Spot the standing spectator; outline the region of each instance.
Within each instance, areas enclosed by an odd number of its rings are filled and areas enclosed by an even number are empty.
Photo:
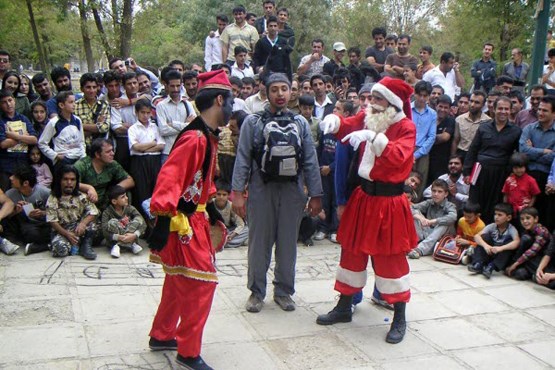
[[[455,127],[455,120],[450,115],[451,99],[446,94],[439,97],[436,107],[437,114],[436,125],[436,131],[435,140],[429,153],[429,168],[428,177],[426,185],[430,184],[441,175],[443,174],[448,165],[450,152],[451,150]]]
[[[225,14],[220,14],[216,16],[217,24],[217,31],[210,31],[209,35],[206,37],[205,44],[204,58],[205,66],[205,71],[210,71],[214,65],[223,63],[222,56],[222,44],[220,38],[223,31],[227,26],[229,22],[228,18]],[[179,71],[182,73],[185,71]]]
[[[52,82],[53,82],[55,87],[58,94],[62,92],[71,92],[73,88],[72,87],[71,77],[70,72],[66,69],[62,67],[56,67],[52,69],[50,74]],[[52,118],[58,115],[59,108],[56,96],[52,96],[47,102],[48,113],[48,117]],[[81,97],[80,95],[76,96],[76,100]]]
[[[267,22],[267,33],[261,38],[257,42],[254,49],[253,61],[253,65],[256,72],[260,73],[265,70],[269,73],[278,72],[285,73],[292,80],[292,69],[289,55],[293,51],[292,47],[287,43],[287,39],[281,37],[278,33],[278,20],[274,16],[270,16]]]
[[[440,96],[445,94],[445,91],[442,86],[438,85],[432,85],[432,89],[428,103],[428,104],[431,108],[435,110],[436,106],[437,100]]]
[[[516,90],[512,90],[507,96],[510,98],[513,105],[513,107],[511,110],[510,121],[514,123],[519,112],[522,111],[523,107],[525,104],[525,98],[521,91]]]
[[[331,100],[326,93],[326,89],[324,79],[322,75],[313,75],[310,79],[310,83],[315,96],[314,116],[320,120],[329,114],[333,113],[334,108],[334,104]]]
[[[268,25],[270,17],[276,17],[276,5],[274,0],[264,0],[263,3],[264,16],[257,19],[254,24],[261,38],[268,33]]]
[[[249,54],[252,53],[256,43],[259,39],[259,35],[255,27],[252,26],[245,21],[246,9],[241,4],[233,9],[233,14],[235,22],[227,25],[219,37],[222,43],[222,61],[230,66],[235,62],[234,51],[236,46],[242,46],[246,48]],[[250,60],[250,55],[249,55],[248,60]]]
[[[540,192],[538,185],[534,178],[526,173],[526,167],[528,163],[526,155],[522,153],[514,153],[511,157],[509,163],[513,171],[505,181],[502,189],[503,197],[503,202],[510,204],[513,208],[513,214],[515,227],[519,228],[520,216],[521,210],[528,207],[533,207],[536,202],[536,197]]]
[[[345,44],[342,42],[335,42],[333,45],[333,52],[334,58],[323,65],[323,73],[328,75],[334,78],[336,71],[340,68],[344,68],[345,66],[342,61],[346,50]]]
[[[424,46],[420,48],[419,55],[421,62],[417,67],[416,73],[415,75],[417,79],[421,80],[426,73],[431,70],[435,68],[435,65],[431,61],[431,57],[434,49],[430,46]]]
[[[218,157],[219,178],[228,185],[231,187],[233,171],[235,163],[240,129],[244,120],[248,114],[244,111],[240,110],[238,111],[234,111],[230,119],[228,126],[222,128],[219,135],[218,148]]]
[[[95,220],[99,213],[94,204],[87,199],[87,196],[79,191],[79,174],[73,166],[67,165],[62,165],[56,174],[52,189],[52,193],[49,197],[46,206],[46,221],[49,222],[54,232],[51,243],[51,249],[54,257],[64,257],[77,252],[87,260],[94,260],[97,256],[92,247],[93,237],[95,233]]]
[[[17,113],[21,114],[29,118],[31,116],[30,109],[30,105],[29,101],[25,95],[19,93],[19,89],[21,85],[21,79],[19,75],[14,71],[9,71],[4,74],[2,83],[3,89],[11,92],[14,97],[16,104],[15,108]]]
[[[198,115],[195,106],[194,102],[198,91],[198,72],[192,71],[185,71],[182,76],[183,86],[185,90],[186,95],[186,99],[190,102],[192,106],[195,110],[195,115]],[[230,74],[228,72],[228,77]]]
[[[82,121],[85,138],[85,143],[88,148],[96,137],[106,136],[110,128],[110,108],[108,103],[103,100],[98,99],[97,91],[98,89],[97,79],[95,75],[91,73],[84,73],[80,79],[80,86],[84,96],[75,103],[75,115]]]
[[[529,124],[537,122],[538,120],[537,114],[539,105],[542,98],[547,95],[547,90],[544,86],[540,85],[533,85],[530,90],[530,108],[520,111],[517,115],[515,119],[514,123],[522,129]]]
[[[469,148],[476,133],[476,132],[483,123],[488,121],[492,118],[483,113],[483,109],[486,99],[485,93],[481,91],[475,91],[470,98],[470,105],[468,113],[458,116],[455,120],[455,127],[451,150],[451,155],[457,154],[461,155],[464,161]]]
[[[116,57],[109,60],[109,68],[114,71],[118,73],[122,78],[126,73],[133,72],[138,72],[142,71],[148,75],[151,82],[151,87],[153,91],[157,92],[159,89],[159,80],[157,76],[146,68],[141,68],[136,62],[133,58],[127,58],[125,61],[120,58]],[[128,70],[131,69],[131,71]]]
[[[283,8],[278,9],[277,15],[278,21],[278,31],[279,37],[283,39],[285,44],[292,49],[295,45],[295,37],[294,30],[286,23],[289,19],[289,12],[287,8],[283,7]]]
[[[495,83],[496,79],[496,70],[497,64],[492,58],[492,54],[494,49],[494,45],[490,43],[485,43],[483,47],[482,58],[474,62],[471,69],[471,75],[474,79],[473,90],[479,90],[481,89],[487,93],[489,93]]]
[[[11,57],[9,53],[5,50],[0,50],[0,81],[3,81],[5,73],[11,70]],[[4,88],[2,84],[0,84],[0,89]]]
[[[347,51],[348,56],[349,60],[349,64],[347,68],[351,77],[351,86],[355,88],[354,92],[355,92],[354,96],[357,96],[357,93],[365,82],[365,76],[361,70],[362,65],[361,60],[361,52],[360,48],[356,47],[350,47]],[[368,65],[368,64],[365,60],[365,64]]]
[[[365,57],[369,64],[375,68],[379,73],[383,73],[386,59],[389,54],[395,53],[394,48],[389,47],[385,45],[385,41],[387,34],[385,28],[377,27],[372,30],[372,37],[374,41],[374,45],[369,47],[365,51]]]
[[[507,96],[511,92],[514,82],[512,78],[508,76],[502,75],[497,78],[495,83],[494,90],[498,92],[502,95]]]
[[[263,111],[269,104],[267,95],[267,91],[265,85],[265,80],[268,75],[265,73],[259,74],[259,80],[258,85],[259,89],[257,93],[248,97],[245,101],[245,108],[247,113],[251,114]]]
[[[456,117],[469,112],[471,94],[465,93],[461,93],[457,99],[456,106],[457,110],[455,116]]]
[[[32,79],[32,83],[36,91],[39,96],[39,99],[46,103],[48,101],[53,97],[50,83],[47,77],[44,73],[39,73],[34,75]]]
[[[470,189],[469,201],[482,205],[482,213],[484,222],[489,223],[493,220],[494,206],[500,202],[503,184],[509,173],[509,159],[513,152],[518,149],[518,142],[522,129],[508,122],[511,106],[510,98],[500,96],[494,104],[495,114],[495,119],[480,125],[471,144],[464,162],[463,172],[466,183],[470,183],[470,175],[477,161],[482,168],[477,179]]]
[[[397,43],[397,52],[388,55],[385,62],[384,71],[389,75],[394,78],[403,79],[404,66],[407,64],[418,64],[417,58],[409,53],[409,50],[411,42],[411,36],[404,34],[399,36]]]
[[[253,69],[247,62],[247,57],[248,53],[247,49],[242,46],[236,46],[234,50],[235,62],[231,67],[231,75],[239,78],[250,77],[254,77],[254,73]],[[272,24],[277,31],[277,20]],[[277,36],[277,32],[275,32],[276,37]]]
[[[513,87],[517,90],[523,92],[525,88],[529,70],[529,65],[523,61],[523,54],[521,48],[514,48],[511,52],[511,56],[512,62],[509,62],[504,65],[502,74],[511,77],[514,81]]]
[[[459,63],[455,62],[454,55],[449,52],[444,52],[440,58],[440,65],[430,70],[424,74],[423,80],[430,82],[431,86],[440,85],[444,90],[445,94],[449,96],[452,101],[460,94],[461,90],[464,86],[464,78],[459,69]]]
[[[316,74],[323,74],[323,65],[331,60],[323,54],[324,50],[324,42],[320,39],[314,39],[311,44],[312,46],[312,54],[306,55],[301,59],[297,72],[300,75],[307,75],[309,78]]]
[[[553,48],[548,50],[548,59],[549,63],[543,67],[544,69],[541,82],[547,90],[547,95],[555,95],[555,48]]]

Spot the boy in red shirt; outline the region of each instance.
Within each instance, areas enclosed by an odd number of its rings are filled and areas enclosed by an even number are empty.
[[[541,193],[538,185],[535,179],[526,173],[526,167],[528,163],[528,160],[526,155],[522,153],[514,153],[510,159],[510,164],[512,167],[512,173],[505,181],[502,191],[504,195],[503,202],[509,203],[513,208],[513,218],[518,226],[519,214],[522,209],[533,206],[537,195]]]

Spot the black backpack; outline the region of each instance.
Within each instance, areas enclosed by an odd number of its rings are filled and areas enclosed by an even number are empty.
[[[256,124],[257,128],[256,132],[261,132],[263,141],[257,150],[255,157],[262,174],[265,182],[272,181],[277,182],[296,181],[302,162],[302,137],[301,128],[293,113],[288,111],[278,115],[274,115],[267,111],[260,114]]]

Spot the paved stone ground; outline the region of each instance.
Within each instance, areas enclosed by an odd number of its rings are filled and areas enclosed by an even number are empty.
[[[555,292],[527,282],[518,282],[497,274],[490,281],[481,276],[471,276],[464,267],[435,262],[430,257],[411,261],[413,297],[407,309],[409,323],[407,335],[401,344],[389,345],[384,340],[393,313],[368,302],[373,281],[371,276],[365,290],[366,298],[358,307],[352,323],[323,327],[315,324],[316,314],[328,312],[335,304],[336,294],[333,290],[333,281],[339,253],[338,246],[323,242],[311,248],[299,247],[297,273],[296,312],[283,312],[272,300],[271,287],[263,311],[257,314],[246,313],[244,305],[249,293],[246,288],[246,248],[226,250],[218,255],[220,282],[204,337],[203,358],[216,369],[522,369],[529,370],[555,368]],[[91,263],[78,256],[55,260],[46,253],[24,257],[21,251],[15,256],[0,256],[0,369],[86,369],[109,370],[138,369],[144,370],[177,369],[173,352],[152,353],[148,349],[148,333],[160,296],[163,274],[158,266],[148,262],[146,250],[139,257],[125,252],[119,260],[112,259],[104,248],[98,248],[99,258]]]

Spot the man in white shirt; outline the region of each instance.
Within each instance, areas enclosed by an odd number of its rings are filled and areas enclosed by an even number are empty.
[[[432,86],[439,85],[444,89],[444,93],[450,97],[454,101],[456,95],[459,95],[465,83],[463,75],[459,70],[459,63],[454,61],[455,57],[451,52],[444,52],[440,58],[440,65],[423,74],[423,80],[429,82]]]
[[[214,31],[210,31],[210,33],[207,37],[205,41],[205,57],[204,55],[205,69],[207,71],[211,71],[213,65],[222,63],[222,43],[220,39],[221,34],[229,22],[228,18],[225,14],[221,14],[216,16],[218,30]]]
[[[299,65],[297,72],[300,75],[306,74],[309,78],[316,74],[322,74],[324,64],[331,60],[323,55],[324,47],[324,42],[320,39],[314,39],[312,42],[312,54],[307,55],[302,58]]]

